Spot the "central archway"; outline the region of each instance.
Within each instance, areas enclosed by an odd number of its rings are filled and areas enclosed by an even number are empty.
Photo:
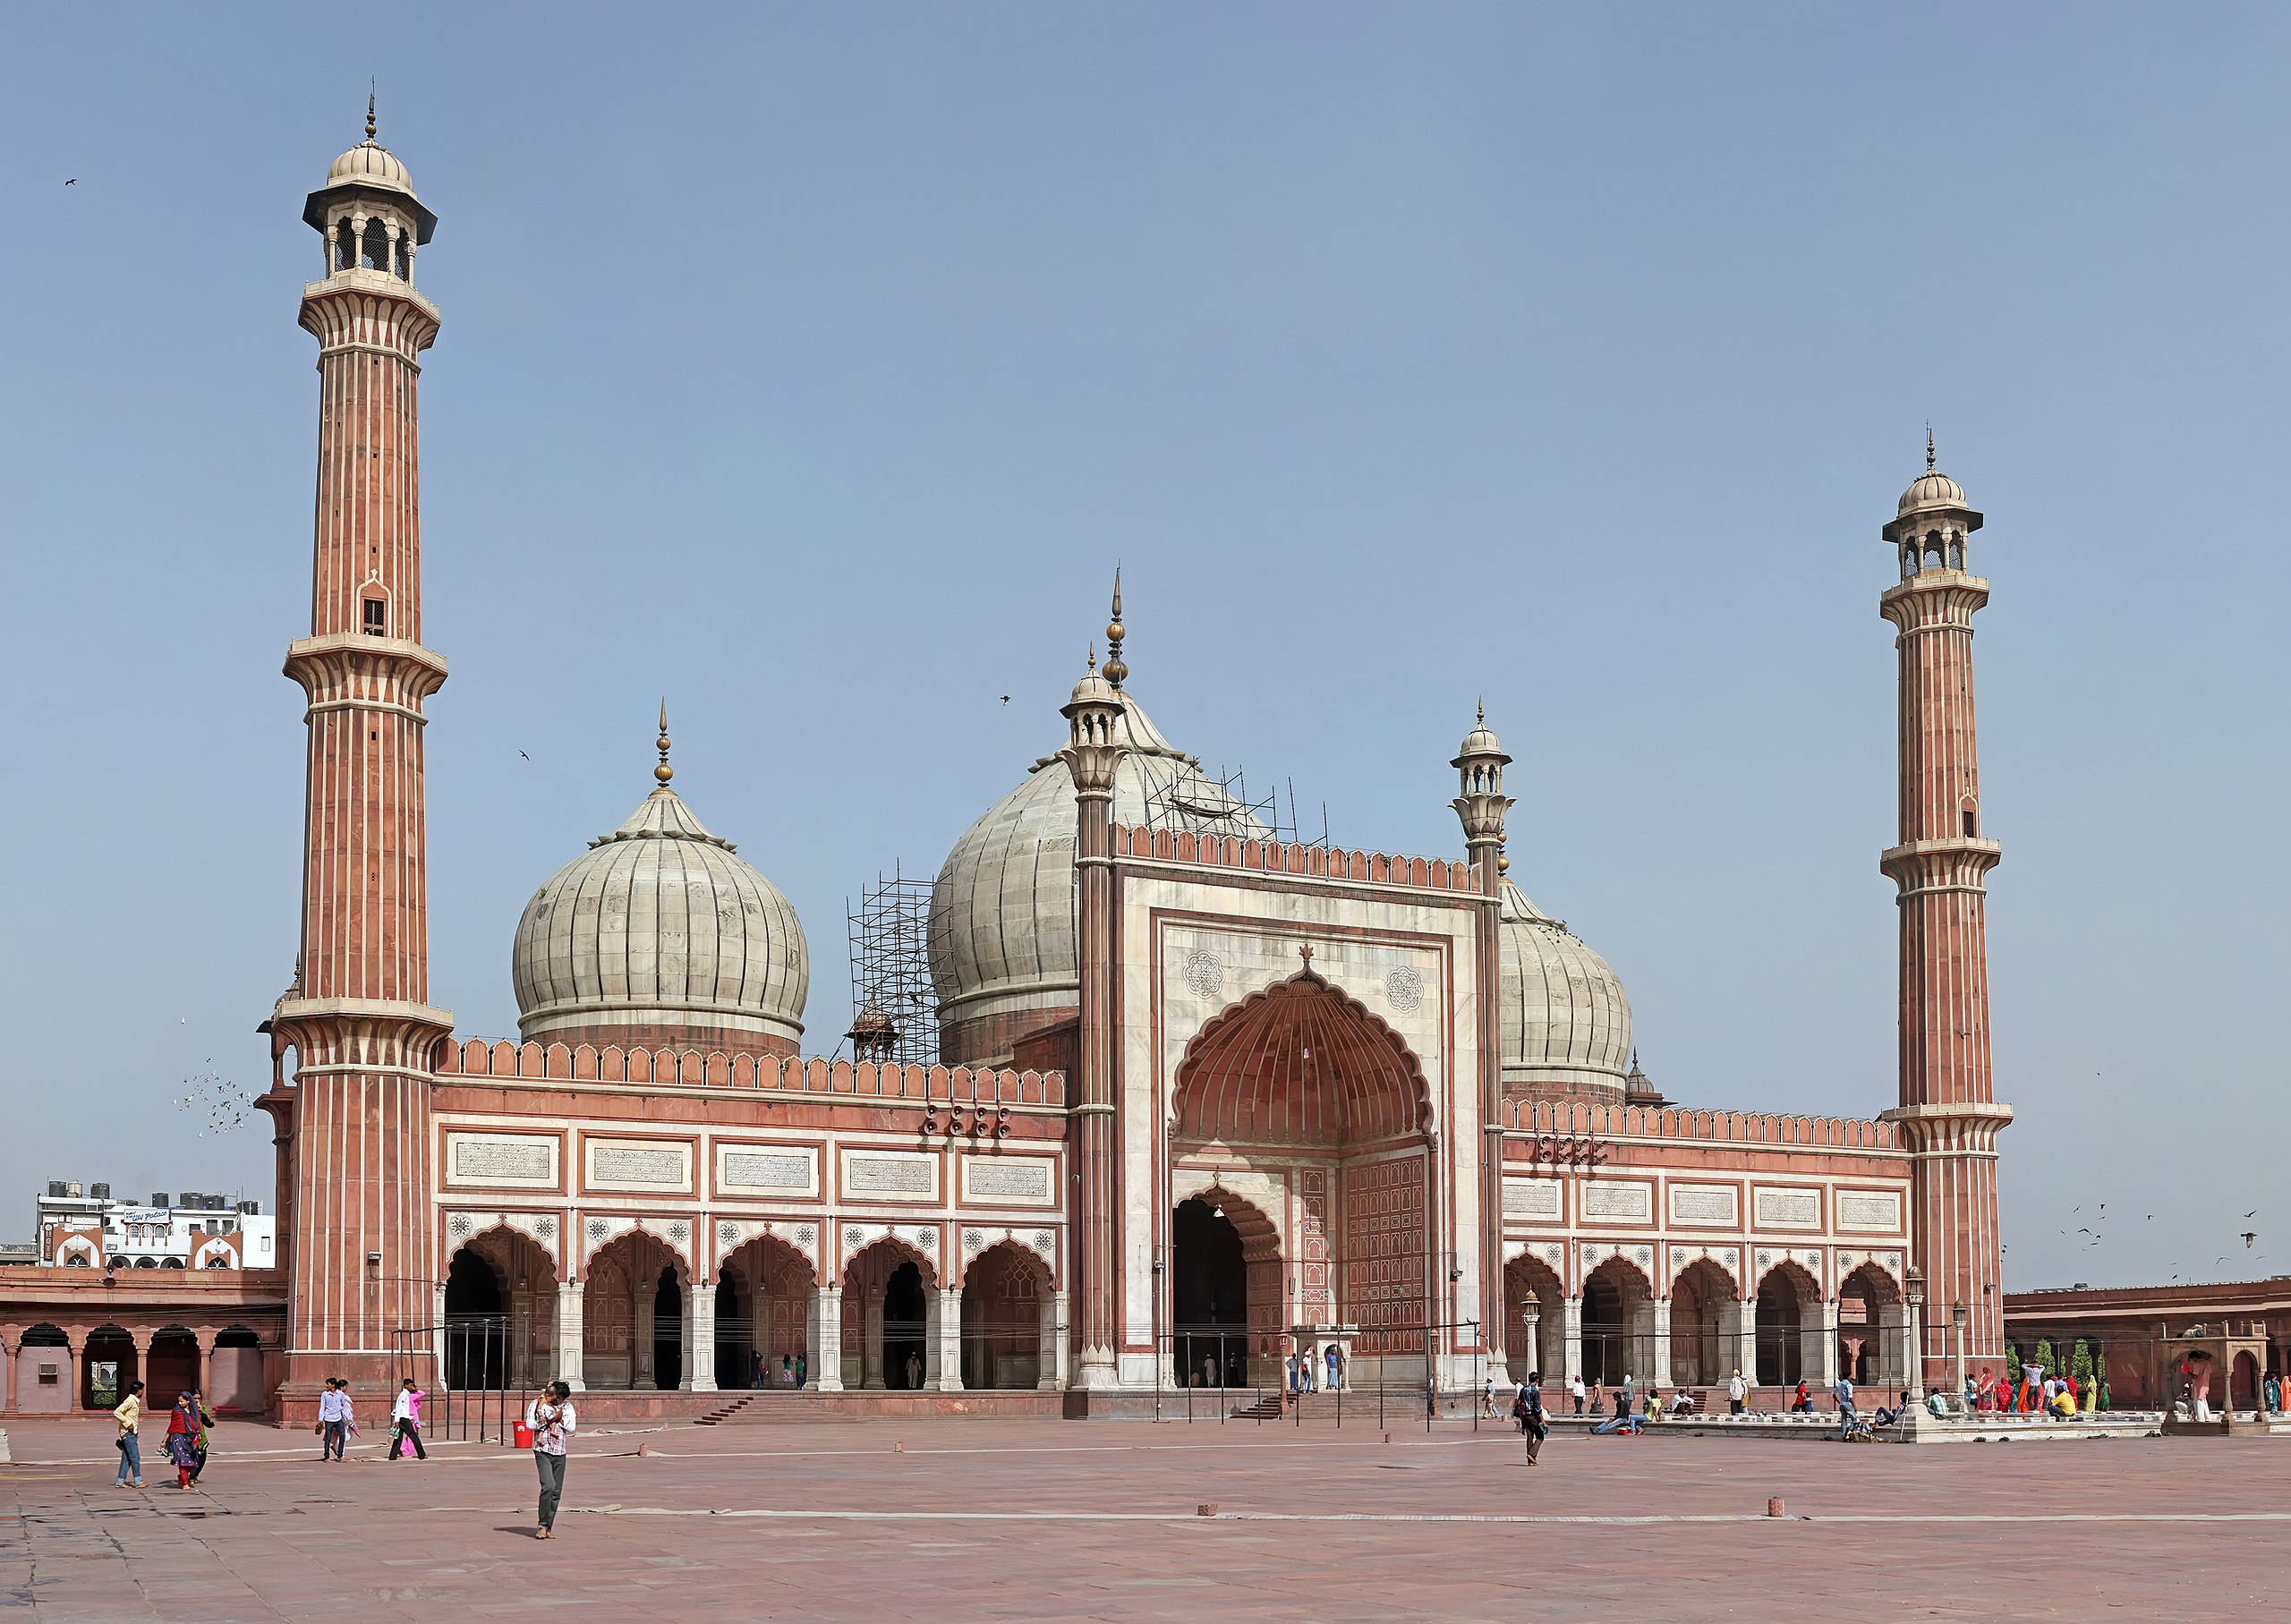
[[[1218,1195],[1195,1196],[1177,1204],[1171,1218],[1171,1321],[1174,1365],[1181,1385],[1237,1388],[1249,1384],[1249,1305],[1248,1247],[1240,1228]],[[1260,1214],[1237,1203],[1235,1210],[1269,1239],[1271,1227]],[[1277,1241],[1269,1250],[1277,1272]]]
[[[1225,1382],[1235,1377],[1226,1317],[1238,1310],[1250,1331],[1248,1356],[1278,1369],[1291,1327],[1358,1326],[1350,1352],[1371,1360],[1363,1379],[1419,1381],[1443,1314],[1429,1262],[1431,1095],[1416,1057],[1392,1027],[1308,966],[1226,1008],[1197,1033],[1176,1067],[1168,1109],[1172,1195],[1189,1189],[1231,1216],[1244,1204],[1264,1222],[1263,1237],[1254,1243],[1248,1224],[1234,1222],[1246,1258],[1245,1303],[1229,1305],[1222,1288],[1216,1319],[1208,1319],[1205,1292],[1217,1248],[1232,1249],[1172,1199],[1170,1240],[1204,1260],[1166,1306],[1172,1380],[1200,1380],[1205,1352]],[[1247,1204],[1233,1199],[1233,1185],[1249,1191]]]

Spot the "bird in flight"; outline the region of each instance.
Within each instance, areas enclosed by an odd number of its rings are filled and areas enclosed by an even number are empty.
[[[72,177],[66,180],[64,184],[67,187],[76,184],[76,177]]]
[[[1001,702],[1007,705],[1010,700],[1010,696],[1007,694],[1001,696]]]
[[[520,748],[519,753],[522,759],[530,761],[530,757],[527,752]]]

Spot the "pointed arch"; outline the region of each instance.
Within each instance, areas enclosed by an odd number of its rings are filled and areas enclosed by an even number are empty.
[[[1171,1135],[1180,1142],[1326,1146],[1356,1145],[1426,1134],[1432,1125],[1431,1093],[1418,1059],[1400,1035],[1362,1004],[1307,967],[1231,1005],[1200,1028],[1179,1062],[1170,1103]]]

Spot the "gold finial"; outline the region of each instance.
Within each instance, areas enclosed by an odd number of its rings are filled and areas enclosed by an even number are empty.
[[[1507,873],[1510,866],[1509,855],[1499,853],[1497,860],[1498,873]]]
[[[668,786],[673,776],[673,770],[668,762],[671,744],[668,730],[665,697],[660,705],[657,746],[660,759],[654,770],[656,780],[663,788]]]
[[[1094,649],[1094,639],[1088,645],[1086,659],[1088,671],[1095,672],[1097,666]]]
[[[377,132],[376,110],[376,81],[370,81],[370,97],[365,128],[366,140],[370,142],[375,140]]]
[[[1121,645],[1126,633],[1121,616],[1120,567],[1118,564],[1113,586],[1111,617],[1106,632],[1109,641],[1109,652],[1104,676],[1112,687],[1119,691],[1129,671],[1121,656]]]
[[[1477,702],[1477,723],[1483,726],[1485,719],[1484,696],[1481,696]]]
[[[1927,425],[1927,468],[1929,472],[1935,472],[1937,463],[1937,456],[1933,432],[1929,421]]]

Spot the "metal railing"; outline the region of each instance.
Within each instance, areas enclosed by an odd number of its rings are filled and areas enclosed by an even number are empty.
[[[510,1321],[504,1314],[453,1314],[439,1324],[402,1328],[390,1335],[393,1391],[406,1375],[419,1380],[424,1369],[434,1372],[422,1427],[425,1440],[508,1442],[532,1392],[526,1382],[510,1387]]]

